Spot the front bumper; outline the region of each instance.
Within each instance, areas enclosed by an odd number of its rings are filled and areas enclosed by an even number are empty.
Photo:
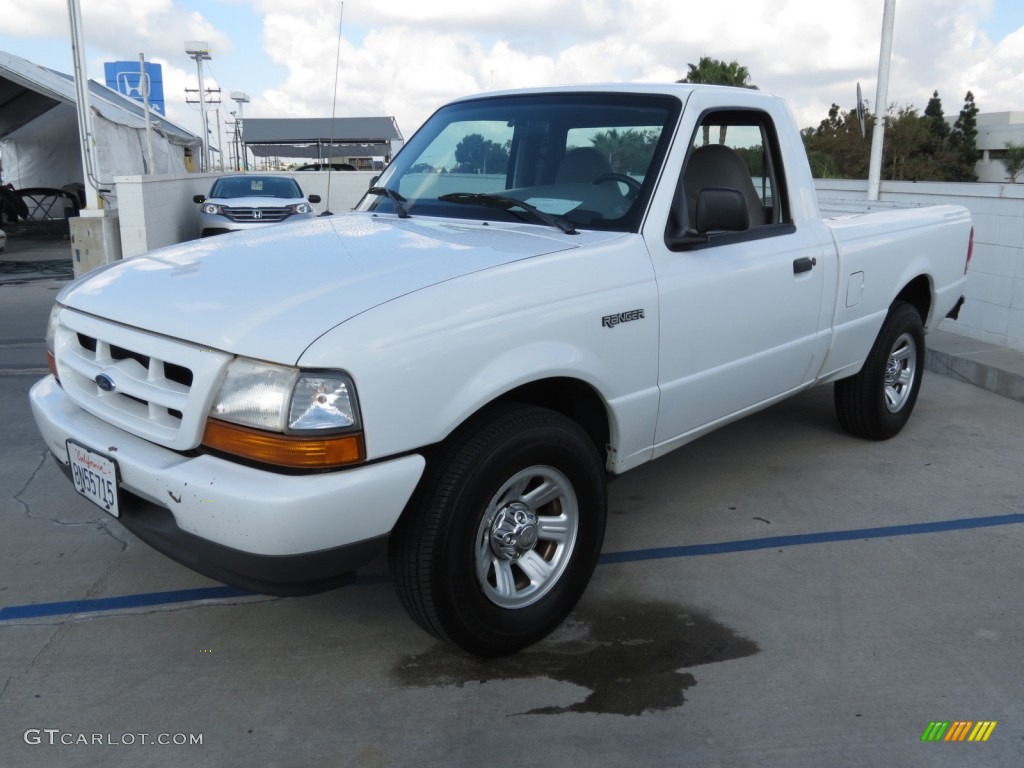
[[[327,474],[283,475],[207,455],[185,456],[120,430],[80,409],[51,376],[36,383],[29,394],[33,415],[50,451],[62,467],[67,467],[66,441],[70,439],[116,460],[120,472],[121,523],[154,548],[202,574],[246,589],[273,594],[298,594],[324,590],[342,582],[345,576],[375,558],[412,494],[423,471],[424,459],[416,454]]]

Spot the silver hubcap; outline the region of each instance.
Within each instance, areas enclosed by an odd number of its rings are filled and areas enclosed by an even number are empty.
[[[916,343],[912,335],[907,332],[899,336],[893,346],[886,364],[884,379],[884,392],[885,404],[889,412],[894,413],[899,412],[904,406],[909,398],[915,376],[917,363]]]
[[[526,607],[543,597],[558,581],[570,560],[578,533],[579,509],[576,495],[568,478],[557,469],[547,466],[535,466],[520,471],[504,483],[488,504],[479,527],[476,539],[475,568],[478,581],[485,595],[497,606],[512,609]]]

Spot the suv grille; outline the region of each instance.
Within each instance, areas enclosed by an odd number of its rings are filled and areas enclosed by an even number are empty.
[[[270,223],[279,222],[290,216],[290,209],[286,207],[269,207],[263,208],[241,207],[223,207],[223,213],[230,221],[249,223]]]

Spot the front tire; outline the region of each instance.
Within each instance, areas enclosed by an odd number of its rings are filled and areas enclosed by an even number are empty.
[[[603,541],[607,507],[604,470],[595,445],[576,423],[553,411],[531,406],[501,405],[477,417],[454,434],[428,464],[427,474],[391,536],[390,563],[396,590],[410,616],[427,632],[472,654],[491,657],[515,652],[545,637],[565,619],[583,593],[595,566]]]
[[[874,440],[889,439],[900,432],[910,417],[917,399],[923,375],[925,346],[922,320],[916,308],[909,304],[897,301],[891,308],[861,371],[857,375],[837,381],[834,388],[836,412],[842,427],[852,434]]]

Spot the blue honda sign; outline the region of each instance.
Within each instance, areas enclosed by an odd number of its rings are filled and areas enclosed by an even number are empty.
[[[104,63],[106,86],[140,102],[144,100],[144,82],[139,62],[120,61]],[[149,104],[152,109],[162,115],[166,114],[165,109],[162,76],[162,66],[156,63],[144,62],[144,68],[145,78],[148,82],[149,92]]]

